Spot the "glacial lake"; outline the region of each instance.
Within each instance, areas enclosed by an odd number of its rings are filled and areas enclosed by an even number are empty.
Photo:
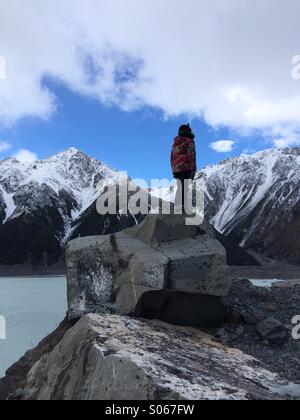
[[[56,328],[66,315],[67,307],[66,278],[62,277],[6,278],[0,278],[0,329],[4,317],[6,321],[6,340],[1,339],[1,335],[4,332],[0,330],[0,378],[4,376],[7,369],[22,356],[28,350],[33,348],[44,338]]]

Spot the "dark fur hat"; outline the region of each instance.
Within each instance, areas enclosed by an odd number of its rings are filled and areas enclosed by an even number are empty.
[[[192,129],[191,128],[189,124],[185,125],[183,125],[179,128],[179,132],[178,133],[180,137],[185,137],[193,139],[195,138],[195,136]]]

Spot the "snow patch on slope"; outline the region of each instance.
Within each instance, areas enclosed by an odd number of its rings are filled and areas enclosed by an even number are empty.
[[[1,187],[0,186],[0,191],[2,195],[4,201],[5,207],[6,205],[5,212],[6,216],[4,222],[2,223],[4,223],[11,217],[14,212],[16,208],[16,206],[13,198],[14,194],[9,194]]]
[[[262,207],[256,221],[249,229],[245,238],[244,243],[260,222],[259,217],[268,205],[278,206],[284,202],[287,211],[300,200],[298,185],[300,178],[300,149],[271,149],[251,155],[245,155],[205,169],[203,175],[206,181],[207,194],[206,199],[209,209],[209,216],[216,229],[222,233],[228,234],[256,208]]]

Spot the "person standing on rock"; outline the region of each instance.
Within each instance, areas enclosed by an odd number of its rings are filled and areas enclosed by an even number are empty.
[[[177,180],[177,191],[175,201],[175,207],[176,211],[180,211],[187,212],[188,208],[192,207],[192,203],[188,203],[189,193],[191,187],[192,189],[192,182],[195,176],[197,168],[196,161],[196,155],[195,136],[192,129],[189,124],[187,125],[182,125],[179,129],[178,135],[174,140],[171,157],[171,164],[174,178]]]

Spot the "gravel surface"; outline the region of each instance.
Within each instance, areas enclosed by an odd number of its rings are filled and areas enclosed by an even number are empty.
[[[225,344],[239,349],[265,363],[268,369],[277,372],[283,377],[300,384],[300,340],[293,339],[292,332],[294,326],[291,319],[300,314],[300,285],[286,284],[274,285],[270,288],[255,287],[247,280],[234,281],[232,296],[228,299],[229,313],[227,322],[222,329],[210,331],[216,338]]]

